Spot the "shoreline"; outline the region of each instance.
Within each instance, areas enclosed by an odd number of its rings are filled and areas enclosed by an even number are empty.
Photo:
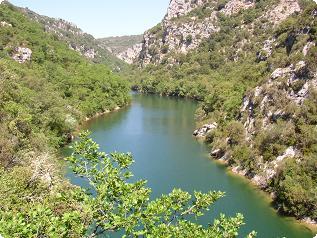
[[[85,124],[88,123],[93,120],[106,115],[113,112],[119,111],[119,110],[124,108],[129,105],[130,105],[130,102],[125,105],[121,107],[117,106],[113,109],[112,110],[108,110],[108,109],[103,112],[98,112],[92,116],[91,117],[87,117],[80,121],[77,127],[70,135],[69,141],[63,146],[67,146],[70,143],[74,141],[75,138],[79,133],[82,129]]]
[[[80,124],[82,124],[86,122],[88,122],[92,120],[102,116],[110,113],[113,112],[120,110],[120,109],[124,107],[122,107],[116,106],[118,107],[113,108],[115,109],[109,110],[108,109],[103,112],[98,112],[94,115],[90,117],[86,117],[83,123]]]
[[[234,167],[229,166],[227,162],[223,160],[219,159],[214,159],[209,153],[208,158],[218,164],[221,165],[225,166],[226,172],[231,176],[237,177],[244,180],[247,184],[257,191],[262,193],[262,194],[269,203],[272,203],[274,200],[271,194],[266,191],[262,189],[250,179],[246,176],[236,171]],[[292,219],[295,224],[304,226],[308,229],[310,230],[317,235],[317,223],[313,223],[306,221],[308,220],[302,219],[300,220],[293,216],[284,215],[279,213],[278,211],[274,206],[270,205],[270,206],[278,216],[288,219]],[[202,140],[198,140],[202,142],[204,141]]]
[[[234,167],[229,166],[227,162],[223,160],[213,158],[208,152],[208,159],[213,161],[218,164],[221,165],[225,166],[225,169],[227,173],[231,176],[236,176],[243,179],[251,188],[256,190],[257,192],[261,192],[261,195],[263,195],[267,201],[269,203],[273,202],[273,199],[271,194],[266,191],[262,189],[254,183],[253,183],[251,179],[235,170]],[[294,224],[303,226],[313,232],[317,234],[317,223],[313,224],[305,220],[300,220],[293,216],[289,216],[285,215],[279,213],[275,207],[270,204],[270,208],[279,216],[286,219],[291,219]],[[79,132],[81,127],[82,128],[86,123],[88,123],[93,120],[106,115],[110,113],[115,112],[131,104],[129,103],[122,107],[116,107],[112,110],[107,110],[103,112],[99,112],[94,115],[90,117],[87,117],[81,122],[76,130],[73,135],[73,139]],[[204,143],[204,138],[200,137],[197,137],[193,136],[195,139],[201,143]],[[163,95],[159,95],[163,97],[165,96]]]

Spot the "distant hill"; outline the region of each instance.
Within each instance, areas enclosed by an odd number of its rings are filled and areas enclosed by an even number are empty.
[[[141,43],[143,39],[143,35],[133,35],[129,36],[124,36],[110,37],[98,39],[99,44],[106,49],[107,49],[114,54],[119,54],[123,52],[137,44]]]

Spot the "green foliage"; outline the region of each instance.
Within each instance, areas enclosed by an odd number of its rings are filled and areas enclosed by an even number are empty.
[[[316,154],[303,158],[303,160],[287,160],[282,169],[278,177],[275,181],[276,190],[278,194],[278,201],[280,205],[279,207],[281,211],[288,214],[294,214],[298,217],[303,218],[308,216],[314,219],[317,219],[317,195],[317,182],[316,171],[317,159]]]
[[[196,192],[192,195],[179,189],[174,189],[170,194],[159,197],[150,201],[151,189],[146,187],[146,181],[142,180],[132,182],[133,174],[129,171],[133,161],[131,154],[113,153],[109,155],[99,151],[99,146],[89,137],[89,133],[85,132],[80,135],[80,140],[74,143],[72,156],[66,159],[71,163],[73,172],[89,182],[90,189],[85,189],[72,186],[60,181],[56,186],[47,183],[39,176],[35,176],[34,171],[27,167],[15,167],[9,172],[0,171],[0,197],[2,201],[0,208],[0,233],[6,237],[95,237],[117,233],[127,237],[193,237],[226,237],[230,238],[237,237],[239,229],[243,224],[243,217],[240,213],[233,217],[222,215],[207,227],[195,223],[196,218],[203,215],[218,200],[225,195],[221,192],[210,192],[206,193]],[[255,237],[256,233],[252,232],[248,237]]]
[[[13,27],[0,27],[0,40],[2,44],[0,68],[0,126],[5,133],[0,137],[0,164],[6,166],[21,161],[20,151],[46,151],[48,147],[55,148],[64,144],[69,141],[71,135],[85,118],[107,110],[111,110],[118,106],[125,106],[129,101],[129,85],[113,73],[104,65],[93,64],[74,51],[69,49],[66,43],[57,40],[55,36],[45,33],[41,25],[29,19],[13,6],[7,3],[0,5],[0,20],[8,22]],[[21,64],[10,59],[15,52],[15,47],[29,47],[32,51],[31,61]]]
[[[187,237],[193,234],[199,237],[236,237],[239,228],[243,223],[243,217],[239,214],[233,218],[227,218],[223,215],[211,225],[206,228],[193,222],[188,218],[202,216],[207,209],[208,211],[210,206],[224,195],[222,192],[211,192],[204,194],[200,192],[195,192],[193,196],[179,189],[174,189],[170,194],[162,196],[150,202],[150,196],[151,190],[146,187],[146,182],[142,180],[133,182],[129,179],[134,175],[129,170],[133,160],[130,154],[113,153],[109,155],[99,151],[98,145],[89,138],[87,133],[83,133],[80,140],[74,144],[74,154],[68,159],[71,163],[76,174],[87,179],[91,185],[94,196],[88,200],[88,206],[91,210],[93,221],[95,228],[91,236],[111,231],[124,231],[126,237]]]
[[[243,167],[247,169],[251,169],[253,168],[253,164],[254,154],[250,147],[249,146],[244,144],[245,145],[240,145],[234,146],[234,147],[232,151],[232,158],[233,162],[243,166]]]
[[[60,181],[58,185],[53,187],[43,182],[40,178],[35,176],[34,171],[29,167],[15,167],[8,172],[1,169],[0,174],[0,196],[1,200],[0,211],[0,234],[7,237],[81,237],[89,223],[87,223],[88,219],[88,214],[84,207],[79,202],[86,196],[81,191],[66,184]]]
[[[154,36],[158,39],[161,39],[163,36],[163,28],[161,23],[158,24],[149,30],[149,33],[153,35],[156,35]]]
[[[272,160],[283,153],[287,147],[294,145],[296,141],[295,129],[292,123],[283,121],[279,121],[271,127],[265,130],[261,133],[259,133],[255,139],[256,146],[259,150],[259,154],[263,155],[264,160]]]
[[[230,141],[230,145],[234,145],[243,143],[245,140],[245,130],[244,126],[240,122],[234,121],[232,122],[230,122],[225,129],[226,134]]]

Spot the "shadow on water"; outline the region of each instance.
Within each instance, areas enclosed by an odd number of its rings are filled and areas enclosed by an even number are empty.
[[[133,101],[131,106],[88,122],[83,128],[92,131],[92,137],[100,146],[103,151],[110,152],[115,151],[130,152],[134,155],[135,163],[132,167],[136,179],[148,179],[148,185],[153,191],[152,198],[171,192],[174,187],[183,189],[192,192],[196,190],[206,192],[212,190],[218,190],[227,192],[225,198],[219,200],[205,216],[198,221],[205,225],[212,222],[221,212],[229,216],[238,213],[244,214],[246,225],[241,228],[240,237],[245,237],[251,230],[257,230],[259,238],[275,238],[280,237],[299,238],[313,238],[312,232],[304,226],[298,224],[292,219],[278,216],[270,205],[270,201],[265,194],[252,186],[246,179],[230,174],[224,166],[213,161],[208,156],[208,147],[195,140],[191,135],[195,127],[194,114],[197,104],[189,100],[185,100],[148,95],[133,95]],[[88,186],[85,182],[68,173],[68,177],[75,185]]]

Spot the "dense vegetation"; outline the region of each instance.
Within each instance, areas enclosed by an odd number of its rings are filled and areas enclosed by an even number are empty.
[[[243,217],[239,214],[235,217],[226,217],[222,214],[212,225],[205,227],[196,224],[188,219],[202,215],[214,203],[224,195],[222,192],[212,192],[204,194],[196,191],[193,197],[188,193],[178,189],[173,190],[170,194],[162,196],[150,202],[151,189],[147,188],[144,180],[133,182],[128,180],[133,176],[128,167],[134,162],[130,154],[113,153],[109,155],[99,151],[98,145],[89,138],[87,133],[82,133],[80,141],[75,143],[73,155],[68,159],[72,165],[75,173],[89,181],[92,190],[85,190],[79,188],[59,191],[59,185],[52,191],[50,197],[46,194],[38,199],[30,201],[24,198],[30,194],[29,190],[33,190],[33,198],[42,187],[39,181],[34,181],[30,185],[26,177],[21,177],[15,184],[11,181],[13,173],[5,174],[1,180],[12,186],[9,191],[2,191],[5,187],[0,186],[0,195],[6,192],[7,196],[2,201],[0,213],[0,233],[6,237],[97,237],[103,234],[113,234],[113,232],[120,232],[126,237],[212,237],[219,238],[226,237],[230,238],[237,237],[239,228],[243,223]],[[256,236],[254,231],[248,237],[250,238]],[[23,175],[29,175],[25,171]]]
[[[111,110],[118,106],[122,106],[128,103],[129,99],[128,94],[129,88],[127,84],[117,76],[113,75],[109,69],[103,65],[93,64],[82,58],[78,53],[68,49],[67,45],[57,40],[55,36],[44,33],[41,25],[29,20],[12,6],[7,4],[2,4],[0,19],[12,25],[0,28],[1,55],[0,68],[1,85],[0,98],[0,108],[1,114],[0,119],[2,131],[1,136],[1,164],[9,165],[21,150],[31,150],[37,148],[44,150],[46,144],[55,147],[62,145],[82,120],[95,114],[107,110]],[[11,59],[17,47],[26,47],[32,50],[31,61],[20,64]]]
[[[240,110],[244,96],[249,94],[254,88],[265,84],[274,70],[295,65],[300,61],[304,61],[307,66],[300,80],[291,86],[294,91],[301,89],[304,83],[313,78],[317,67],[317,47],[313,46],[307,55],[302,54],[303,47],[309,42],[316,42],[317,32],[316,12],[317,6],[313,1],[307,0],[300,1],[301,12],[288,18],[276,27],[265,18],[261,17],[275,1],[255,1],[255,8],[250,8],[232,16],[228,16],[218,13],[220,31],[214,34],[197,48],[186,55],[173,52],[168,53],[159,65],[150,64],[140,71],[136,65],[134,73],[127,76],[134,84],[134,88],[142,92],[151,93],[157,93],[170,96],[189,97],[199,100],[201,105],[196,114],[199,124],[217,121],[219,128],[207,135],[206,141],[215,149],[221,149],[229,159],[228,163],[233,166],[239,166],[247,170],[250,177],[257,175],[259,163],[270,162],[283,153],[288,147],[292,146],[296,148],[297,154],[295,158],[286,159],[284,166],[279,168],[278,174],[270,183],[267,189],[276,194],[276,203],[281,212],[294,215],[299,218],[310,217],[317,220],[317,201],[316,156],[317,140],[316,122],[317,108],[316,93],[313,89],[303,104],[290,103],[281,92],[282,87],[268,89],[268,94],[274,103],[274,110],[279,109],[284,112],[283,117],[271,120],[269,129],[264,129],[259,122],[250,140],[246,140],[244,122]],[[194,15],[203,18],[211,13],[209,7],[201,7],[186,15],[172,21],[187,21]],[[263,41],[275,39],[271,54],[262,51]],[[159,25],[150,31],[160,39],[164,32],[163,26]],[[255,110],[254,115],[256,121],[262,121],[263,115],[258,111],[259,104],[254,105]],[[217,9],[222,9],[226,1],[218,1]],[[157,49],[153,53],[158,54],[161,50]]]
[[[8,2],[0,5],[0,58],[0,201],[0,234],[5,237],[96,237],[101,234],[119,232],[127,237],[188,237],[194,234],[198,237],[237,237],[239,228],[243,223],[242,215],[227,218],[223,215],[210,226],[204,227],[192,222],[194,218],[203,214],[210,206],[224,195],[221,191],[204,194],[197,191],[193,196],[181,190],[176,190],[153,201],[149,200],[151,191],[143,181],[131,182],[130,166],[133,161],[131,155],[114,153],[109,156],[99,151],[98,146],[84,133],[81,140],[75,143],[73,155],[68,159],[73,166],[74,173],[90,182],[91,190],[87,190],[70,185],[63,177],[63,164],[58,160],[57,149],[69,141],[74,132],[85,118],[126,105],[129,101],[129,85],[109,70],[105,65],[95,64],[85,59],[76,52],[69,49],[67,44],[58,40],[56,35],[45,33],[42,25],[31,20]],[[18,53],[18,46],[32,50],[32,56],[19,64],[11,57]],[[248,237],[252,237],[256,234],[252,233]]]

